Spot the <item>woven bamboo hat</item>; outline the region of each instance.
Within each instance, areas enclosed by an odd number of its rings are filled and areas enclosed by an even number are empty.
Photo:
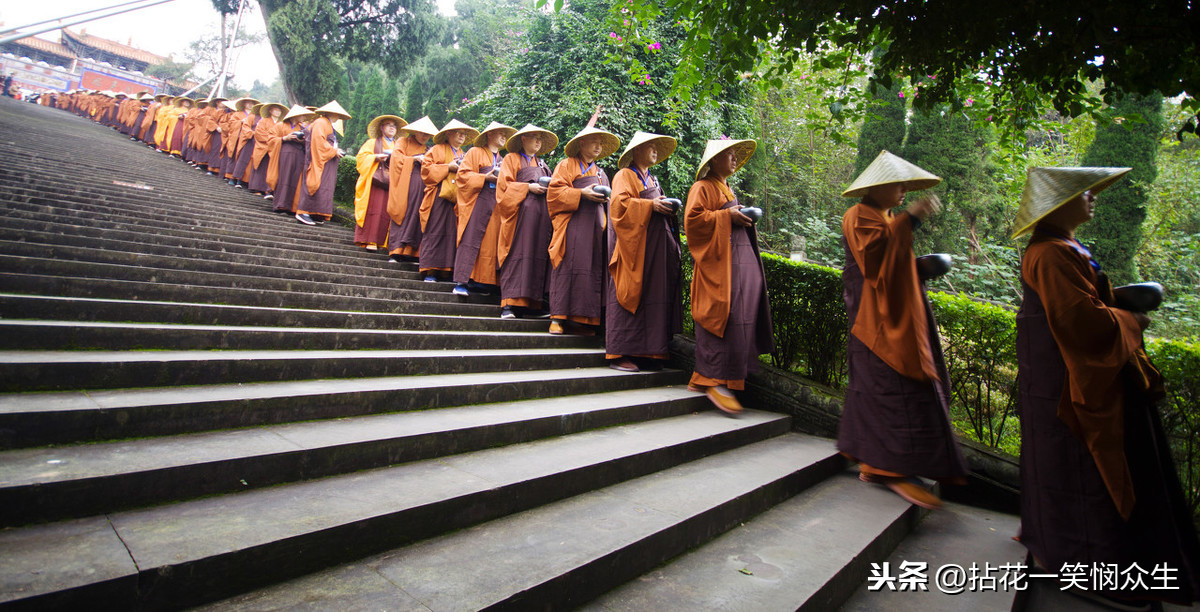
[[[148,93],[143,93],[145,94],[142,94],[137,98],[141,101],[150,101],[155,99],[155,98],[152,94]]]
[[[451,119],[449,123],[442,127],[441,130],[434,134],[433,142],[436,144],[442,144],[446,142],[450,132],[456,130],[467,130],[467,136],[464,142],[472,142],[480,135],[479,131],[472,127],[455,119]]]
[[[273,102],[262,103],[258,110],[259,116],[265,118],[269,117],[272,108],[279,108],[281,112],[281,116],[287,113],[289,109],[284,104]]]
[[[293,105],[286,114],[282,117],[281,121],[290,121],[294,119],[301,119],[306,117],[311,118],[314,114],[305,107],[300,105]]]
[[[241,110],[244,102],[250,102],[254,105],[260,104],[260,101],[256,99],[248,97],[244,97],[234,100],[235,110]]]
[[[404,119],[398,116],[386,114],[373,118],[367,127],[367,134],[370,139],[378,138],[380,134],[380,126],[386,121],[391,121],[396,125],[397,129],[405,127],[407,123]]]
[[[597,156],[596,161],[606,158],[616,152],[620,147],[620,139],[616,135],[601,129],[593,127],[585,127],[564,146],[564,155],[567,157],[577,157],[579,152],[581,141],[588,136],[599,135],[602,143],[602,148],[601,153]]]
[[[1087,191],[1095,194],[1105,189],[1130,172],[1132,168],[1112,167],[1033,167],[1028,170],[1027,178],[1014,224],[1015,230],[1012,236],[1014,239],[1032,230],[1035,224],[1053,211]]]
[[[154,100],[161,103],[165,99],[169,99],[171,98],[170,94],[160,93],[154,96]]]
[[[259,102],[252,106],[249,110],[250,114],[261,116],[261,109],[266,104]]]
[[[677,142],[675,138],[668,136],[638,131],[633,136],[618,160],[618,169],[627,167],[632,163],[634,150],[641,146],[649,143],[658,150],[658,158],[654,165],[661,163],[671,156],[677,148]]]
[[[236,106],[234,102],[229,100],[224,100],[221,104],[222,107],[232,112],[237,110]]]
[[[908,191],[916,191],[930,188],[942,182],[941,178],[887,151],[883,150],[843,193],[843,197],[860,197],[866,194],[871,187],[896,183],[904,183]]]
[[[203,109],[208,107],[211,103],[206,99],[201,98],[195,100],[195,106],[199,109]]]
[[[182,106],[182,103],[186,101],[190,103],[194,106],[194,100],[191,99],[184,96],[177,96],[172,101],[173,106],[178,107]]]
[[[344,136],[344,120],[340,118],[335,118],[331,120],[331,126],[334,130],[339,136]]]
[[[213,97],[209,100],[215,105],[225,101],[229,99],[228,98],[221,96],[215,96],[217,97]]]
[[[735,172],[743,167],[753,155],[757,146],[756,141],[752,140],[722,139],[718,140],[708,140],[700,163],[696,173],[696,179],[699,180],[707,176],[710,163],[717,155],[729,149],[734,149],[738,160]]]
[[[500,131],[504,134],[506,146],[510,137],[517,132],[516,128],[493,121],[487,125],[481,133],[474,139],[473,144],[480,147],[486,147],[488,143],[488,136],[490,132]]]
[[[346,120],[352,119],[352,116],[346,111],[342,107],[335,99],[314,110],[318,114],[331,116],[331,122],[336,118],[340,118]]]
[[[403,127],[401,131],[411,134],[423,134],[428,136],[432,136],[438,133],[438,129],[428,116],[425,116]]]
[[[540,156],[547,154],[557,147],[559,139],[554,133],[539,127],[532,124],[528,124],[509,137],[506,143],[505,149],[510,152],[523,152],[523,145],[520,139],[523,135],[536,133],[542,135],[542,144],[540,149],[536,154]]]

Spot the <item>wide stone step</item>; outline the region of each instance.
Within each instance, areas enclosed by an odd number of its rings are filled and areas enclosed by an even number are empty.
[[[788,435],[782,452],[756,446],[736,454],[741,462],[712,455],[786,433],[788,417],[751,411],[736,420],[708,412],[622,426],[306,482],[0,532],[0,575],[7,579],[0,601],[17,601],[29,607],[79,609],[103,600],[109,608],[182,607],[262,586],[627,480],[682,465],[688,479],[673,473],[632,486],[655,498],[640,500],[612,492],[587,494],[567,502],[575,511],[554,505],[554,518],[575,517],[571,524],[540,520],[528,535],[559,543],[564,534],[587,548],[612,538],[599,538],[607,526],[630,525],[645,538],[673,523],[705,536],[722,530],[820,478],[843,461],[827,441]],[[435,557],[425,557],[425,568],[458,566],[462,583],[474,581],[476,590],[494,581],[497,570],[479,571],[470,565],[494,564],[490,543],[479,539],[475,553],[435,565]],[[608,524],[579,506],[590,501],[621,502]],[[677,552],[668,540],[687,540],[674,533],[653,543],[660,554]],[[557,558],[551,546],[528,560]],[[529,578],[535,575],[523,560],[512,566]],[[505,541],[508,552],[521,540]],[[462,598],[457,607],[475,607]]]
[[[169,321],[191,325],[225,325],[338,328],[360,330],[434,330],[476,332],[546,332],[549,326],[545,320],[527,319],[502,320],[495,316],[495,307],[489,317],[430,314],[411,314],[289,308],[277,308],[218,304],[61,297],[0,293],[0,319],[25,319],[40,318],[64,321],[110,321],[151,323]]]
[[[475,295],[462,297],[451,294],[452,283],[414,283],[408,287],[403,286],[406,282],[393,279],[346,279],[346,283],[333,280],[306,280],[258,276],[244,269],[239,273],[231,273],[159,267],[159,258],[142,258],[135,256],[142,265],[128,265],[109,263],[0,255],[0,269],[18,270],[22,273],[46,276],[74,276],[167,284],[179,287],[181,292],[195,294],[196,286],[242,288],[382,299],[461,303],[498,303],[498,297]],[[353,281],[368,282],[372,284],[349,284]],[[0,285],[1,289],[10,290],[7,285]]]
[[[82,445],[0,451],[0,527],[59,520],[208,495],[240,491],[569,434],[597,428],[677,416],[712,408],[705,398],[680,386],[489,404],[432,410],[284,424],[237,430]]]
[[[557,610],[574,608],[745,521],[839,471],[846,464],[829,441],[795,433],[726,452],[410,546],[208,606],[204,610],[288,609],[302,605],[320,609],[367,609],[382,601],[393,601],[392,609],[417,609],[435,612],[465,610]],[[716,607],[700,608],[677,605],[627,609],[644,610],[759,610],[731,599]]]
[[[20,233],[45,231],[69,234],[96,234],[95,230],[101,230],[98,235],[116,238],[122,237],[144,244],[173,244],[188,241],[192,244],[209,245],[213,250],[254,249],[268,257],[277,257],[281,252],[290,254],[296,261],[370,261],[370,254],[351,244],[352,236],[349,229],[325,226],[301,236],[277,232],[288,225],[274,226],[268,233],[257,233],[226,229],[218,229],[199,221],[165,224],[148,223],[140,218],[113,219],[111,215],[92,215],[73,210],[57,211],[45,206],[5,204],[6,213],[0,224],[18,234],[16,240],[22,239]]]
[[[385,256],[379,253],[357,252],[352,256],[305,253],[303,258],[296,257],[295,251],[274,247],[249,246],[232,243],[215,243],[210,238],[172,240],[170,244],[151,244],[133,232],[122,232],[123,239],[115,239],[116,230],[60,225],[52,228],[43,227],[46,231],[34,231],[10,227],[0,227],[0,251],[6,254],[38,257],[57,256],[77,251],[86,253],[107,252],[108,259],[96,259],[95,255],[88,256],[87,260],[123,262],[133,253],[168,258],[186,258],[198,261],[250,264],[280,269],[338,274],[343,277],[367,276],[411,280],[421,280],[414,263],[388,263]],[[85,258],[78,255],[70,255],[71,259]]]
[[[860,482],[855,469],[835,476],[782,503],[716,539],[601,596],[583,610],[834,610],[848,599],[867,579],[873,562],[882,562],[920,519],[920,510],[881,486]]]
[[[601,342],[595,337],[548,334],[548,329],[538,332],[499,331],[401,330],[210,325],[23,320],[0,320],[0,351],[139,351],[152,350],[193,351],[220,350],[261,351],[467,350],[504,348],[513,351],[526,348],[599,347]]]
[[[353,310],[366,312],[499,317],[500,307],[492,304],[473,304],[445,301],[418,301],[419,296],[440,295],[427,292],[414,295],[398,290],[399,296],[376,297],[291,291],[287,288],[274,290],[252,287],[236,287],[188,284],[181,285],[160,283],[153,277],[137,281],[81,277],[68,272],[63,276],[32,273],[10,273],[0,271],[0,290],[25,294],[104,299],[118,299],[189,302],[201,296],[219,304],[281,308]]]
[[[576,395],[687,384],[688,374],[674,369],[655,372],[623,373],[604,367],[573,369],[486,372],[376,378],[334,379],[157,388],[0,394],[0,448],[20,448],[44,445],[176,434],[317,419],[324,419]]]
[[[8,392],[161,387],[319,379],[329,379],[507,371],[531,371],[546,368],[548,361],[558,368],[602,367],[605,363],[602,348],[581,346],[584,339],[571,339],[557,346],[551,344],[520,346],[521,342],[507,341],[514,346],[503,349],[476,347],[453,350],[440,346],[449,332],[384,332],[394,334],[413,334],[434,347],[403,350],[161,350],[135,351],[0,351],[0,391]],[[458,332],[469,343],[487,337],[481,334]],[[8,326],[0,321],[0,331]],[[548,340],[558,339],[545,334]]]

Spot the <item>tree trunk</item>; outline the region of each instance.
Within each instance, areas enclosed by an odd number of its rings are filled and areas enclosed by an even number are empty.
[[[295,94],[292,86],[289,81],[289,77],[281,58],[280,51],[275,39],[275,35],[270,25],[270,19],[272,12],[271,3],[267,0],[259,0],[258,3],[262,12],[263,18],[267,26],[267,35],[274,55],[276,60],[279,72],[279,77],[289,105],[293,105],[299,103],[299,99]]]

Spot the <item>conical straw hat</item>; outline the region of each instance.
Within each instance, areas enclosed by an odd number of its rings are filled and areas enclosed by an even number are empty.
[[[506,144],[508,139],[517,132],[516,128],[493,121],[474,139],[473,144],[480,147],[487,147],[488,133],[500,130],[504,133]]]
[[[316,109],[316,114],[323,114],[341,118],[347,120],[352,119],[351,115],[346,112],[336,100],[333,100],[328,103]]]
[[[756,141],[750,140],[721,139],[707,141],[705,150],[696,173],[697,181],[707,176],[711,160],[723,151],[731,148],[735,150],[737,158],[737,166],[734,171],[740,170],[754,154],[757,146]]]
[[[1033,167],[1028,170],[1027,179],[1014,225],[1018,229],[1011,235],[1014,239],[1030,231],[1036,223],[1061,206],[1089,190],[1095,195],[1110,186],[1130,171],[1132,168],[1108,167]]]
[[[229,100],[226,100],[221,103],[222,106],[230,111],[235,111],[237,110],[236,106],[234,102]]]
[[[467,130],[467,136],[463,143],[473,142],[479,135],[479,131],[472,127],[455,119],[451,119],[449,123],[444,126],[434,135],[433,142],[436,144],[442,144],[446,142],[450,131],[457,130]]]
[[[564,146],[564,155],[567,157],[577,157],[579,153],[580,143],[585,137],[596,134],[600,135],[602,144],[602,148],[601,153],[597,156],[596,161],[606,158],[616,152],[620,147],[620,139],[616,135],[601,129],[592,127],[585,127]]]
[[[161,102],[165,99],[169,99],[171,98],[170,94],[163,93],[159,93],[154,96],[154,100]]]
[[[259,109],[258,114],[264,118],[269,117],[271,108],[278,107],[281,111],[281,115],[287,113],[289,109],[284,105],[280,103],[271,102],[269,103],[263,103]]]
[[[146,101],[153,100],[154,96],[149,93],[144,93],[137,98],[141,101]]]
[[[174,98],[172,102],[173,106],[180,107],[184,101],[190,102],[194,107],[194,102],[192,99],[182,96]]]
[[[528,124],[509,137],[506,143],[505,149],[510,152],[524,152],[523,145],[520,139],[522,135],[537,133],[542,135],[542,145],[537,155],[542,156],[550,152],[557,147],[559,140],[554,133],[531,124]]]
[[[907,191],[917,191],[933,187],[942,182],[941,178],[883,149],[875,159],[852,183],[843,193],[843,197],[860,197],[866,194],[871,187],[896,183],[905,183]]]
[[[251,114],[261,116],[261,110],[265,103],[259,102],[252,106],[249,110]]]
[[[207,108],[210,103],[207,99],[200,98],[195,100],[195,106],[200,109]]]
[[[618,160],[617,168],[624,168],[631,164],[633,159],[633,151],[643,144],[652,143],[658,151],[658,158],[654,165],[661,163],[671,156],[677,148],[677,142],[675,138],[668,136],[638,131],[633,136]]]
[[[373,118],[367,127],[367,132],[368,138],[374,139],[380,137],[380,127],[382,123],[389,120],[393,121],[397,128],[402,128],[408,124],[403,118],[395,115],[386,114]]]
[[[340,136],[344,136],[344,119],[339,118],[335,118],[331,120],[331,125],[335,132]]]
[[[220,103],[228,100],[228,98],[221,96],[217,96],[210,99],[210,101],[214,104],[218,104]]]
[[[290,121],[294,119],[314,116],[313,115],[312,111],[301,105],[293,105],[286,114],[282,117],[281,121]]]
[[[425,116],[404,127],[401,131],[412,134],[418,133],[432,136],[438,133],[438,129],[428,116]]]

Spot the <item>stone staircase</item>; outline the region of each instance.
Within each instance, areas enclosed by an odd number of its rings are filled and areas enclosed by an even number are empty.
[[[862,588],[873,562],[884,561],[919,522],[922,514],[883,489],[859,483],[829,440],[793,432],[789,416],[759,409],[728,419],[687,389],[684,371],[622,373],[608,369],[596,339],[547,335],[545,321],[501,320],[493,298],[451,296],[449,283],[422,283],[413,264],[395,264],[353,246],[350,230],[334,223],[311,228],[270,212],[268,203],[68,112],[0,100],[0,609],[295,609],[468,610],[472,609],[729,610],[835,609]]]

